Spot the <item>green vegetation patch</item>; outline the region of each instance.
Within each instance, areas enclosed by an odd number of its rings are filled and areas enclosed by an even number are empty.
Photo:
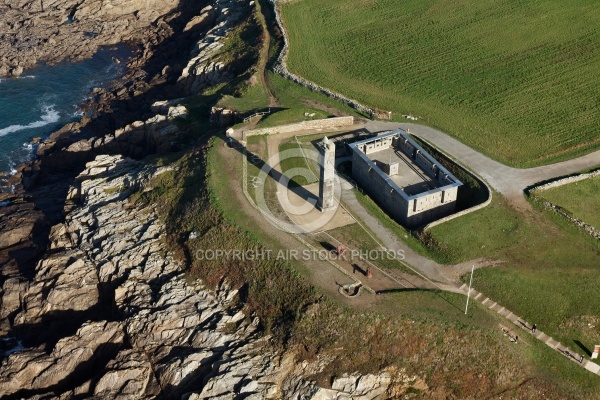
[[[441,263],[454,264],[482,258],[500,262],[499,266],[480,269],[475,274],[474,287],[478,290],[529,321],[536,322],[546,332],[575,350],[579,350],[574,341],[578,340],[590,347],[595,340],[600,340],[600,298],[596,294],[600,281],[598,258],[600,254],[600,243],[582,232],[559,215],[539,209],[532,210],[526,216],[515,210],[498,194],[494,195],[490,205],[482,209],[436,226],[427,231],[408,231],[391,219],[367,196],[357,192],[357,197],[363,206],[408,245],[416,251]]]
[[[289,184],[292,186],[303,186],[318,182],[318,177],[314,170],[315,168],[312,164],[313,162],[311,158],[306,156],[306,152],[309,151],[315,152],[314,148],[311,150],[300,145],[293,140],[293,141],[280,144],[279,148],[280,156],[282,156],[280,168],[283,174],[287,176],[290,180]]]
[[[549,266],[543,269],[522,267],[518,268],[502,266],[478,270],[475,273],[473,283],[474,287],[531,323],[536,323],[537,327],[580,354],[590,353],[600,336],[599,326],[600,318],[598,311],[600,304],[598,297],[594,295],[600,282],[597,268],[587,268],[574,265],[572,267],[559,269]],[[585,346],[585,349],[580,348],[578,342]],[[578,320],[582,320],[586,323],[577,324]]]
[[[600,243],[582,232],[562,217],[551,212],[537,209],[531,211],[525,216],[511,208],[500,196],[496,195],[488,207],[434,227],[429,232],[433,240],[445,245],[445,252],[455,263],[480,258],[502,261],[500,266],[486,268],[476,271],[473,286],[486,295],[531,322],[537,322],[542,330],[570,346],[574,340],[591,340],[587,327],[577,324],[565,329],[571,318],[577,318],[589,316],[600,318],[600,299],[597,295],[597,288],[600,284],[598,257],[600,253]]]
[[[379,243],[375,240],[375,236],[362,222],[358,222],[333,229],[318,235],[314,235],[312,239],[316,241],[315,246],[322,246],[326,243],[333,247],[342,244],[351,250],[358,250],[366,254],[371,251],[379,249],[380,247]],[[412,269],[407,267],[400,259],[383,257],[382,259],[374,259],[367,262],[363,259],[360,263],[365,267],[372,263],[382,269],[395,269],[401,272],[414,275],[415,273]]]
[[[518,166],[530,166],[572,157],[598,147],[598,121],[600,117],[600,32],[600,2],[539,0],[522,2],[426,0],[410,0],[399,3],[394,0],[367,1],[363,0],[303,0],[283,3],[281,9],[290,40],[289,68],[299,75],[372,106],[402,114],[412,114],[424,118],[425,123],[441,128],[471,146],[507,164]]]
[[[249,113],[252,111],[256,111],[268,108],[268,99],[263,87],[260,83],[253,80],[253,84],[248,84],[240,90],[240,95],[236,97],[237,96],[225,95],[219,102],[219,106],[235,110],[242,113]]]
[[[541,196],[552,203],[561,207],[574,217],[579,219],[599,229],[600,229],[600,176],[596,176],[585,180],[554,188],[542,191],[538,191],[537,195]]]
[[[353,109],[320,93],[312,91],[285,79],[276,74],[270,72],[267,74],[270,89],[280,104],[280,108],[275,112],[263,118],[258,126],[261,127],[268,127],[314,119],[325,118],[338,115],[353,115],[359,118],[359,114]]]

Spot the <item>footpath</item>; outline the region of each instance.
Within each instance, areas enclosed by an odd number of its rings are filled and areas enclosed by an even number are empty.
[[[589,371],[600,376],[600,366],[592,361],[586,360],[584,356],[572,350],[537,328],[533,333],[532,328],[533,324],[526,321],[509,310],[485,296],[471,287],[470,294],[470,298],[475,300],[501,315],[510,321],[515,325],[534,337],[578,364]],[[468,285],[464,284],[459,288],[466,296],[469,290]]]

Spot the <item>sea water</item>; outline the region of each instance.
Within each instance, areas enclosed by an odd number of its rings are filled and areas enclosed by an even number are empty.
[[[92,88],[108,86],[110,82],[124,74],[126,61],[134,52],[125,46],[100,49],[92,58],[79,62],[63,62],[56,65],[42,65],[27,71],[19,78],[0,78],[0,172],[13,172],[16,165],[32,158],[35,154],[35,146],[31,144],[32,139],[38,137],[45,138],[65,124],[76,121],[81,117],[82,113],[79,107],[88,97]]]

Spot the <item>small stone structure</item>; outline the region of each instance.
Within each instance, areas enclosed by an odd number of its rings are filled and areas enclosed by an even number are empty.
[[[350,144],[353,155],[352,166],[352,174],[357,183],[392,217],[409,228],[420,226],[449,215],[455,211],[458,189],[463,184],[402,130],[397,130],[383,135]]]
[[[221,127],[233,125],[237,117],[237,112],[232,110],[220,107],[212,107],[209,122],[213,125],[221,126]]]
[[[362,287],[362,283],[360,282],[354,282],[356,283],[352,283],[339,286],[338,291],[341,294],[346,297],[350,297],[350,298],[358,296],[360,294]]]
[[[318,206],[321,211],[327,211],[335,208],[334,190],[335,164],[335,144],[326,137],[324,137],[322,141],[318,144],[321,151],[320,158],[320,170],[319,191]]]

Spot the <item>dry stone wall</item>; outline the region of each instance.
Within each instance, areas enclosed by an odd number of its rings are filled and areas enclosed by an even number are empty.
[[[545,190],[562,186],[568,184],[577,182],[598,176],[600,176],[600,169],[592,172],[578,175],[571,176],[563,178],[550,182],[537,186],[529,190],[530,192],[534,190]]]
[[[537,196],[537,192],[559,187],[565,185],[600,176],[600,170],[596,170],[588,173],[566,177],[531,188],[527,191],[534,201],[538,202],[546,209],[554,212],[562,216],[595,238],[600,240],[600,230],[571,215],[571,214],[561,207]]]
[[[363,105],[356,101],[340,94],[318,85],[315,83],[307,80],[289,71],[287,67],[287,57],[289,48],[287,34],[283,24],[278,6],[276,0],[270,0],[273,6],[275,15],[276,22],[282,33],[284,44],[282,49],[277,59],[273,70],[277,73],[285,78],[290,80],[314,91],[320,92],[353,108],[360,113],[367,115],[371,118],[374,118],[376,111]]]

